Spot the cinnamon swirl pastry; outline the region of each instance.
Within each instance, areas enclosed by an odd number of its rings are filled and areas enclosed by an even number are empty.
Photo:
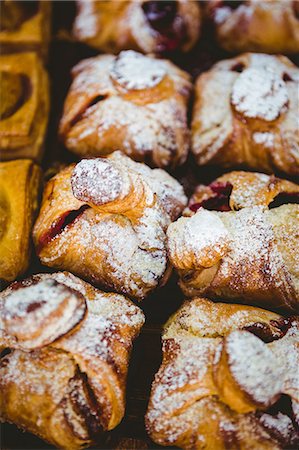
[[[298,95],[299,83],[299,69],[285,57],[260,54],[244,54],[235,58],[219,62],[209,71],[201,75],[197,80],[195,89],[196,95],[193,113],[192,132],[192,150],[199,165],[216,164],[224,167],[241,166],[264,171],[271,173],[275,171],[283,172],[289,175],[299,175],[299,131],[297,122],[299,105]]]
[[[116,53],[122,50],[131,49],[146,53],[158,53],[177,50],[185,52],[191,49],[199,37],[201,25],[201,12],[198,2],[184,0],[172,1],[117,1],[77,0],[78,12],[74,25],[74,34],[77,39],[102,51]]]
[[[67,148],[81,156],[104,156],[119,149],[137,161],[145,161],[153,166],[164,167],[173,167],[186,161],[189,145],[189,133],[187,125],[187,103],[191,89],[190,76],[168,61],[155,59],[132,51],[120,52],[117,57],[110,55],[102,55],[82,61],[73,70],[73,82],[65,102],[63,115],[60,126],[60,134]]]
[[[32,278],[13,284],[0,294],[1,321],[0,348],[5,349],[0,360],[1,418],[37,435],[60,448],[69,449],[80,449],[91,444],[104,431],[113,429],[122,419],[125,406],[125,389],[129,358],[133,340],[138,334],[145,319],[141,310],[128,300],[120,295],[101,292],[67,272],[35,275]]]
[[[136,299],[141,300],[167,279],[166,230],[169,223],[177,218],[186,204],[186,199],[181,186],[177,181],[161,169],[152,169],[142,164],[134,162],[120,152],[115,152],[108,157],[85,160],[69,166],[50,179],[45,189],[40,213],[35,225],[33,235],[37,252],[43,264],[53,267],[68,270],[96,284],[130,296]]]
[[[269,311],[247,306],[218,303],[202,298],[197,298],[185,303],[181,308],[167,323],[162,340],[163,360],[160,368],[154,379],[146,420],[147,429],[152,439],[160,445],[175,446],[185,449],[217,449],[264,450],[289,448],[297,448],[299,442],[298,423],[298,412],[299,392],[298,388],[299,340],[299,324],[298,317],[285,318]]]

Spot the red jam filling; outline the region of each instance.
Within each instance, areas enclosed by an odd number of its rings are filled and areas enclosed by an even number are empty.
[[[202,207],[208,210],[225,211],[230,211],[231,209],[229,205],[229,201],[233,186],[232,184],[228,182],[224,183],[220,182],[212,182],[209,186],[213,193],[210,197],[206,199],[201,202],[190,205],[190,210],[195,212],[201,207]]]
[[[163,52],[166,51],[172,51],[178,48],[182,42],[186,39],[186,28],[183,20],[176,20],[177,14],[177,1],[147,1],[142,3],[142,8],[149,24],[155,31],[159,33],[158,44],[159,51]]]
[[[85,210],[90,207],[87,205],[83,205],[77,210],[69,211],[65,213],[52,224],[49,230],[44,233],[40,238],[37,250],[37,253],[40,253],[43,248],[55,237],[63,232],[64,229],[74,223],[78,217],[82,215]]]

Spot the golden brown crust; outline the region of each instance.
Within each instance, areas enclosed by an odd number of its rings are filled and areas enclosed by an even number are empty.
[[[120,152],[116,152],[106,158],[83,160],[76,165],[72,165],[64,169],[51,179],[46,186],[40,214],[35,225],[33,235],[38,254],[42,262],[48,266],[67,269],[97,284],[128,295],[140,300],[168,278],[166,250],[166,229],[171,220],[175,220],[186,204],[187,200],[179,183],[165,172],[159,169],[153,169],[133,161]]]
[[[30,258],[31,236],[31,232],[38,205],[38,197],[40,189],[41,176],[41,172],[39,167],[29,160],[17,160],[19,161],[4,162],[0,163],[0,251],[1,255],[0,280],[13,281],[28,268]]]
[[[6,160],[22,158],[29,158],[37,161],[41,161],[44,140],[47,126],[49,109],[49,95],[48,76],[41,62],[35,53],[23,53],[14,55],[4,55],[0,56],[0,77],[6,88],[3,92],[3,102],[1,108],[0,133],[0,154],[2,160]]]
[[[105,52],[117,53],[122,50],[131,49],[145,53],[158,53],[166,51],[180,50],[186,52],[195,44],[200,34],[201,20],[201,14],[199,6],[196,2],[191,2],[184,0],[180,0],[171,4],[165,4],[163,9],[163,2],[123,1],[110,1],[102,2],[92,0],[88,2],[77,0],[78,12],[74,25],[74,34],[77,39]],[[161,19],[155,23],[146,17],[153,18],[158,15],[165,22],[161,25]]]
[[[168,61],[154,59],[132,51],[125,51],[117,57],[110,55],[102,55],[82,61],[73,70],[73,82],[65,102],[63,115],[60,125],[60,134],[66,146],[72,151],[82,156],[104,156],[116,150],[121,150],[137,161],[145,161],[156,167],[173,167],[185,161],[189,146],[189,133],[187,125],[187,103],[191,89],[190,76]]]
[[[285,319],[277,314],[258,308],[213,302],[203,298],[195,298],[183,305],[173,317],[167,322],[162,340],[163,356],[162,364],[154,379],[146,420],[147,429],[152,439],[161,445],[173,445],[186,449],[272,449],[289,448],[297,444],[299,437],[293,422],[295,416],[288,417],[281,404],[277,401],[283,392],[290,396],[294,412],[298,399],[298,388],[295,374],[299,356],[298,342],[299,326],[298,318]],[[276,411],[269,409],[276,402]]]
[[[0,298],[1,316],[1,349],[8,348],[11,352],[1,359],[1,391],[2,419],[12,422],[24,429],[32,432],[61,448],[78,449],[91,444],[94,439],[100,432],[113,429],[123,417],[125,404],[125,387],[129,356],[133,340],[138,334],[144,320],[141,310],[124,297],[116,294],[106,294],[66,272],[61,273],[35,275],[30,279],[14,284],[2,293]]]
[[[3,0],[1,10],[1,22],[0,37],[1,53],[9,53],[34,51],[44,58],[47,57],[51,26],[51,2],[45,0],[34,2],[23,2],[11,0]]]
[[[193,152],[199,165],[216,164],[224,167],[241,166],[264,171],[270,173],[274,171],[284,172],[294,176],[299,174],[299,133],[297,124],[299,69],[286,58],[281,56],[272,56],[261,54],[244,54],[235,58],[219,62],[209,71],[201,75],[196,82],[196,98],[193,112],[192,133],[192,146]]]
[[[213,21],[217,38],[219,45],[231,52],[242,52],[246,51],[272,53],[297,53],[299,50],[299,14],[297,0],[289,0],[279,1],[267,0],[259,2],[251,0],[244,2],[226,2],[222,0],[208,0],[206,7],[206,11],[208,15]]]
[[[189,204],[183,214],[187,216],[193,215],[200,206],[210,210],[226,211],[231,210],[236,211],[246,207],[258,205],[269,207],[275,207],[275,205],[286,203],[299,203],[299,185],[289,181],[275,177],[274,175],[266,175],[261,173],[236,171],[225,174],[219,177],[209,185],[198,185],[189,201]]]
[[[167,233],[168,241],[168,253],[171,263],[177,268],[180,278],[180,286],[185,294],[189,296],[206,295],[211,298],[224,298],[276,309],[283,308],[298,312],[299,288],[299,277],[297,256],[298,252],[298,232],[299,204],[276,204],[270,201],[281,188],[283,192],[288,190],[298,196],[298,187],[292,183],[276,180],[261,174],[244,174],[236,172],[223,177],[221,181],[210,184],[218,195],[212,198],[213,202],[221,201],[216,207],[221,211],[208,211],[204,206],[211,207],[208,199],[194,205],[186,211],[186,215],[192,214],[192,209],[198,211],[190,217],[181,218],[169,226]],[[227,181],[223,184],[223,179],[232,181],[229,185],[232,191],[231,197],[221,194],[220,188],[227,189]],[[246,187],[249,179],[256,180],[251,188],[251,197],[247,196]],[[271,180],[278,186],[269,193],[269,184]],[[205,188],[198,195],[206,198]],[[274,206],[270,210],[266,206],[268,202]],[[238,204],[238,210],[229,210]],[[221,196],[225,197],[222,205]],[[235,186],[236,179],[240,184]],[[288,203],[289,198],[282,202]],[[264,184],[259,187],[258,182]],[[223,204],[229,208],[222,208]],[[212,189],[208,186],[207,192]]]

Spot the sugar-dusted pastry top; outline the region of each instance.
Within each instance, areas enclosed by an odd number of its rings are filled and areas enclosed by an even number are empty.
[[[193,214],[201,207],[209,210],[222,211],[237,211],[243,208],[258,205],[274,208],[282,204],[293,203],[299,203],[299,185],[297,184],[277,177],[255,172],[234,171],[224,174],[208,185],[198,185],[189,201],[189,206],[184,210],[184,215],[188,216]]]
[[[30,160],[17,160],[6,162],[0,162],[0,261],[0,280],[7,282],[13,281],[27,270],[30,261],[31,249],[31,234],[34,221],[37,212],[41,180],[41,171],[39,167]]]
[[[285,318],[274,313],[254,307],[220,303],[215,303],[203,298],[195,298],[185,303],[167,322],[162,340],[163,360],[160,368],[154,379],[146,420],[146,425],[152,439],[161,445],[174,445],[186,449],[222,448],[259,449],[268,449],[295,448],[298,444],[299,436],[296,424],[298,420],[298,388],[297,371],[299,360],[298,340],[299,336],[299,323],[296,317]]]
[[[48,121],[49,107],[49,94],[48,77],[41,61],[35,52],[29,52],[28,53],[0,55],[0,61],[1,98],[0,115],[0,156],[1,160],[11,160],[21,158],[29,158],[39,162],[41,159],[46,130]]]
[[[189,145],[189,133],[187,125],[187,103],[191,89],[190,76],[166,60],[160,60],[132,51],[123,51],[117,57],[112,55],[102,55],[82,61],[72,71],[73,81],[65,102],[63,114],[60,125],[60,134],[66,145],[70,150],[80,155],[104,156],[119,149],[137,161],[145,161],[157,167],[173,167],[184,162],[187,156]]]
[[[83,160],[76,165],[72,165],[64,169],[49,181],[45,189],[41,210],[34,228],[34,240],[39,257],[43,263],[50,266],[69,270],[94,283],[125,294],[140,300],[167,279],[166,229],[170,222],[178,217],[186,205],[187,200],[182,187],[177,181],[161,169],[151,169],[145,165],[135,162],[120,152],[116,152],[106,158]]]
[[[103,2],[91,0],[87,1],[77,1],[78,12],[74,24],[74,35],[77,39],[105,52],[117,53],[122,50],[131,49],[140,51],[144,53],[153,53],[170,52],[175,50],[186,51],[190,50],[196,42],[199,36],[201,27],[201,11],[198,3],[184,0],[172,1],[144,1],[140,0],[128,1],[109,1]]]
[[[137,335],[144,321],[144,316],[140,309],[124,297],[117,294],[108,294],[98,290],[67,272],[35,275],[26,280],[12,284],[0,296],[1,321],[0,325],[0,350],[6,349],[1,361],[1,389],[2,419],[12,422],[24,429],[32,432],[61,448],[81,448],[92,443],[98,433],[114,428],[121,420],[124,413],[126,376],[132,341]]]
[[[298,255],[299,185],[285,180],[259,173],[243,172],[232,172],[223,175],[207,186],[199,185],[184,212],[185,216],[170,225],[167,231],[168,240],[167,244],[170,261],[178,270],[180,277],[180,285],[187,296],[206,295],[213,298],[227,298],[251,304],[264,305],[271,308],[287,308],[298,312],[299,286],[299,274]]]
[[[219,62],[213,66],[211,70],[201,75],[196,82],[196,97],[193,111],[192,132],[192,148],[199,165],[216,164],[226,167],[241,166],[265,171],[270,173],[274,171],[284,172],[293,176],[299,174],[299,133],[297,124],[299,75],[299,70],[287,57],[262,54],[247,53],[237,57]]]
[[[252,0],[238,1],[208,0],[205,6],[207,14],[213,23],[217,40],[220,46],[232,52],[252,51],[270,53],[298,53],[299,49],[299,9],[297,1],[290,0],[278,1],[273,0],[259,1]]]

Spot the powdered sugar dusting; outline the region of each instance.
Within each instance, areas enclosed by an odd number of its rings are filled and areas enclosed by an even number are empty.
[[[130,89],[139,90],[151,88],[159,84],[166,74],[165,68],[163,66],[158,60],[153,59],[131,50],[127,51],[122,51],[115,60],[110,72],[110,77],[124,88],[130,90]]]
[[[9,292],[3,298],[3,316],[5,331],[18,340],[20,348],[35,348],[53,341],[72,328],[84,317],[86,306],[82,296],[50,279],[46,279],[38,283],[27,286],[23,286]]]
[[[283,383],[283,368],[277,364],[277,360],[275,356],[262,340],[247,331],[234,331],[225,339],[225,351],[227,355],[229,367],[230,371],[241,390],[246,392],[254,402],[256,402],[264,407],[270,406],[282,391]]]
[[[190,218],[180,218],[174,223],[170,225],[167,231],[169,256],[174,266],[178,268],[208,267],[215,262],[215,258],[219,259],[227,250],[229,243],[229,238],[227,230],[220,219],[212,212],[200,208],[195,215]]]
[[[98,158],[98,159],[81,160],[74,168],[71,179],[72,190],[74,195],[78,200],[100,205],[113,201],[120,195],[120,191],[124,195],[128,192],[128,187],[122,181],[121,174],[117,168],[112,165],[110,161]]]
[[[50,289],[49,310],[54,300],[59,301],[59,291],[67,292],[81,299],[79,291],[85,294],[84,303],[87,307],[86,315],[71,325],[71,318],[67,316],[56,340],[42,343],[42,348],[38,349],[33,345],[30,352],[17,350],[22,342],[14,342],[8,328],[4,330],[4,344],[8,339],[12,352],[5,358],[5,362],[1,367],[1,389],[8,394],[3,403],[8,404],[8,397],[12,388],[17,405],[22,405],[20,416],[20,424],[25,428],[28,423],[26,405],[28,401],[28,413],[36,428],[28,428],[49,439],[54,439],[55,445],[64,446],[64,433],[61,428],[60,441],[45,431],[45,424],[57,422],[57,430],[61,425],[61,414],[68,423],[77,438],[90,443],[93,436],[87,423],[93,417],[95,427],[107,429],[112,416],[121,419],[124,407],[124,387],[132,341],[138,333],[144,321],[143,312],[130,301],[120,295],[114,294],[107,294],[98,290],[68,273],[64,273],[35,275],[25,283],[7,288],[1,296],[6,303],[7,315],[15,317],[20,305],[20,317],[23,318],[24,307],[34,299],[38,299],[43,294]],[[31,395],[39,405],[45,403],[45,407],[34,411],[30,409]],[[4,408],[4,418],[11,420],[9,408]],[[51,323],[52,329],[56,327],[56,320],[61,321],[59,316]],[[97,401],[90,401],[91,389]],[[113,393],[107,393],[111,387]]]
[[[232,239],[231,244],[231,250],[222,261],[218,272],[219,278],[226,279],[229,286],[237,295],[246,295],[247,291],[252,293],[253,278],[248,276],[249,268],[256,267],[254,280],[255,288],[264,290],[282,287],[285,270],[284,263],[275,241],[274,232],[271,222],[268,217],[269,212],[262,206],[254,206],[250,208],[245,208],[235,213],[217,213],[228,229]]]
[[[151,160],[154,165],[160,167],[179,164],[185,161],[189,146],[189,133],[187,123],[186,104],[191,88],[191,84],[188,76],[174,65],[165,60],[159,60],[130,51],[122,52],[118,58],[111,55],[103,55],[80,62],[73,70],[74,79],[65,104],[64,114],[61,121],[60,130],[68,148],[82,155],[95,156],[104,155],[118,148],[136,160]],[[149,87],[153,87],[166,75],[169,80],[172,91],[166,96],[163,89],[157,91],[150,102],[146,91]],[[126,96],[128,89],[137,91]],[[93,99],[101,99],[93,104]]]
[[[98,31],[98,19],[97,15],[94,10],[93,2],[87,1],[80,1],[80,13],[76,15],[74,26],[74,30],[78,39],[92,39]]]
[[[82,160],[73,170],[71,167],[65,170],[65,177],[71,177],[72,187],[65,197],[73,200],[73,194],[82,201],[86,201],[90,206],[68,226],[61,228],[40,253],[42,261],[47,265],[67,269],[84,278],[90,279],[94,283],[141,300],[158,285],[166,272],[167,265],[166,244],[166,230],[172,218],[176,218],[186,203],[186,198],[181,187],[177,181],[162,171],[155,171],[131,160],[117,151],[105,159]],[[65,205],[58,200],[61,190],[60,177],[56,181],[54,198],[60,205],[60,214],[70,209],[67,200]],[[47,203],[48,211],[56,210],[54,203]],[[51,227],[56,218],[51,215],[47,227]]]
[[[289,100],[288,93],[285,82],[274,71],[261,68],[250,67],[242,72],[236,80],[233,87],[231,101],[237,111],[249,118],[255,118],[267,121],[275,120],[280,114],[286,111],[287,105]]]
[[[258,308],[226,304],[215,304],[208,299],[196,298],[186,303],[168,322],[163,337],[163,362],[154,380],[146,420],[147,428],[154,441],[163,445],[175,445],[181,448],[194,446],[209,439],[209,444],[220,443],[229,448],[239,445],[247,444],[249,440],[255,443],[266,442],[268,446],[273,442],[274,446],[283,439],[286,447],[292,443],[296,433],[291,420],[279,411],[275,417],[266,411],[261,415],[259,408],[264,409],[272,404],[284,390],[288,369],[283,351],[287,352],[285,345],[291,344],[290,334],[269,344],[265,343],[250,332],[239,330],[239,313],[243,315],[242,327],[258,321],[270,328],[272,321],[279,320],[281,316]],[[215,376],[222,352],[225,347],[227,352],[229,368],[238,385],[257,405],[249,414],[239,413],[233,409],[233,400],[237,400],[238,390],[227,393],[232,405],[228,405],[220,394]],[[214,442],[210,432],[212,426],[222,431]],[[202,326],[196,327],[196,319],[203,320]],[[274,344],[282,350],[280,355],[273,348]],[[213,332],[206,333],[206,327]]]
[[[270,132],[256,132],[254,133],[253,134],[253,139],[257,144],[261,144],[266,147],[268,148],[272,148],[274,145],[274,134]]]
[[[292,420],[286,415],[279,412],[275,416],[265,413],[261,415],[260,420],[264,427],[271,432],[274,433],[287,442],[291,442],[294,428]]]

